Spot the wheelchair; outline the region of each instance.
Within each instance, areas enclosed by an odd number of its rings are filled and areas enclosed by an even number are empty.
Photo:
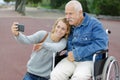
[[[102,51],[97,51],[93,56],[93,65],[92,74],[92,78],[89,80],[120,80],[119,69],[119,67],[118,62],[114,56],[108,56],[108,50],[100,50]],[[99,55],[102,54],[102,60],[96,61],[96,57]]]
[[[109,56],[108,53],[108,49],[106,50],[101,50],[94,53],[93,58],[93,62],[92,75],[90,79],[88,80],[120,80],[119,66],[118,62],[114,56]],[[56,53],[53,53],[53,69],[57,63],[62,59],[65,57],[67,56],[59,56],[59,54],[58,52],[56,56]],[[102,55],[102,59],[100,60],[96,60],[96,58],[98,55]],[[109,35],[111,32],[111,31],[107,29],[106,30],[106,31]]]

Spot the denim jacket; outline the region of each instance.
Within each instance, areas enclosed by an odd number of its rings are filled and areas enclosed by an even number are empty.
[[[71,51],[73,51],[73,53],[75,61],[88,61],[92,60],[93,54],[94,53],[97,51],[107,49],[108,47],[108,36],[102,25],[100,21],[99,21],[95,18],[94,17],[90,17],[87,13],[83,13],[84,17],[84,18],[81,24],[77,26],[73,27],[75,26],[72,26],[70,34],[68,38],[67,47],[68,52]],[[100,56],[97,57],[100,58]]]

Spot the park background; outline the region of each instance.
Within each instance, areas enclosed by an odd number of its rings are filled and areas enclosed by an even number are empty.
[[[50,31],[55,20],[59,17],[64,16],[64,6],[67,1],[65,0],[27,0],[26,1],[25,4],[22,3],[21,2],[15,10],[16,2],[17,1],[10,1],[4,0],[7,2],[5,2],[2,0],[0,0],[0,80],[22,80],[23,77],[26,71],[26,66],[27,62],[30,57],[32,48],[33,45],[27,45],[18,43],[14,38],[11,32],[11,26],[14,21],[16,21],[20,23],[25,25],[25,30],[24,34],[29,35],[39,30],[45,30]],[[94,16],[99,19],[102,23],[105,29],[107,29],[111,30],[111,34],[109,36],[110,43],[109,44],[109,55],[115,56],[119,63],[120,66],[120,34],[119,36],[120,28],[120,1],[118,0],[78,0],[82,2],[82,5],[86,6],[87,5],[87,9],[85,6],[84,8],[84,10],[86,13],[88,9],[89,12],[88,13],[93,16]],[[96,7],[92,7],[93,1],[95,5],[96,3]],[[103,13],[97,12],[98,11],[95,11],[100,9]],[[25,1],[25,0],[16,0],[19,1]],[[52,8],[52,3],[54,3],[54,5]],[[63,4],[59,6],[58,3]],[[102,5],[105,5],[101,7],[98,7]],[[40,2],[35,2],[38,1]],[[107,10],[102,10],[105,9]],[[90,5],[91,3],[91,7]]]

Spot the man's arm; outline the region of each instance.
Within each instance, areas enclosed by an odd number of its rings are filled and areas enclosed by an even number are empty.
[[[93,38],[90,45],[84,46],[80,46],[72,50],[74,55],[75,60],[78,61],[82,59],[83,58],[87,57],[91,55],[93,55],[93,53],[99,50],[102,50],[107,48],[108,46],[108,36],[105,31],[101,26],[100,24],[98,27],[97,23],[93,28],[92,30],[93,30],[92,32],[92,36]]]

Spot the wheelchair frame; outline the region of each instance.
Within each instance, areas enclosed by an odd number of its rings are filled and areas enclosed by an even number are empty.
[[[112,68],[113,65],[114,67],[115,72],[114,76],[115,74],[115,79],[111,79],[114,80],[120,80],[120,75],[119,66],[118,62],[115,57],[111,56],[108,56],[108,49],[106,50],[97,51],[93,56],[93,70],[92,74],[93,72],[92,77],[93,75],[92,80],[112,80],[108,78],[110,77],[110,72]],[[104,62],[103,60],[104,64],[103,69],[102,68],[102,73],[98,75],[95,74],[95,69],[94,69],[96,65],[95,64],[96,60],[95,62],[96,58],[96,56],[101,55],[99,54],[104,54]],[[112,32],[108,29],[106,29],[106,33],[109,34]],[[109,45],[108,44],[108,46],[109,46]]]
[[[114,66],[115,74],[114,73],[115,79],[111,79],[114,80],[120,80],[119,67],[118,62],[115,57],[111,56],[108,56],[108,50],[100,50],[102,51],[98,51],[94,54],[93,58],[93,62],[92,75],[92,80],[112,80],[108,78],[111,76],[110,75],[110,72],[112,68],[112,66]],[[102,70],[96,70],[95,72],[95,68],[96,64],[95,66],[96,58],[97,56],[101,54],[104,54],[104,58],[100,61],[102,62],[104,66],[102,66]],[[97,73],[96,75],[96,71],[100,71],[102,72],[97,72]]]
[[[110,72],[112,68],[112,66],[114,66],[115,74],[115,79],[111,79],[114,80],[120,80],[119,66],[118,62],[115,57],[111,56],[108,56],[108,49],[106,50],[102,50],[95,52],[95,54],[93,56],[93,65],[92,72],[92,76],[90,80],[112,80],[108,78],[111,76],[110,75]],[[102,58],[100,65],[101,63],[100,67],[102,70],[99,69],[99,70],[95,68],[96,64],[97,60],[96,62],[96,57],[101,54],[102,54],[103,54],[104,58],[103,56],[103,60]],[[56,53],[53,53],[53,70],[55,66],[55,59]],[[109,34],[111,33],[111,31],[107,29],[106,28],[106,33]],[[99,72],[95,73],[97,72],[95,71],[101,71]],[[102,65],[103,63],[104,65],[105,66]]]

